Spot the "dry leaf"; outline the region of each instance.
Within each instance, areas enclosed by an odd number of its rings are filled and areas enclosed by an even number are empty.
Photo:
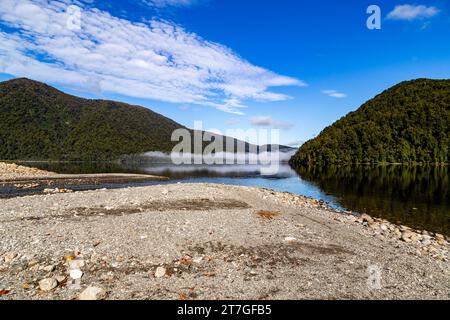
[[[170,277],[173,275],[173,272],[172,272],[168,270],[166,270],[165,276]]]
[[[179,300],[186,300],[188,299],[187,294],[183,292],[179,292]]]
[[[69,262],[75,259],[75,256],[72,255],[68,255],[64,257],[65,261]]]
[[[22,289],[29,289],[30,287],[31,286],[27,283],[24,283],[22,287],[24,288]]]
[[[278,213],[270,211],[266,211],[262,210],[256,213],[257,215],[266,220],[273,220],[274,217],[278,215]]]
[[[0,295],[6,295],[6,294],[10,293],[10,290],[0,290]]]

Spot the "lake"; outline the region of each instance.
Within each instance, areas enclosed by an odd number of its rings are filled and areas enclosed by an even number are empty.
[[[219,166],[193,165],[175,166],[170,164],[142,163],[113,164],[109,163],[33,163],[33,165],[42,169],[63,173],[97,173],[116,172],[145,173],[170,177],[170,183],[184,182],[195,183],[217,183],[259,187],[297,194],[322,200],[337,209],[353,211],[387,219],[392,222],[407,225],[415,228],[438,232],[450,235],[450,172],[448,167],[391,165],[387,166],[349,166],[307,167],[294,170],[287,164],[281,165],[277,174],[266,176],[261,174],[262,168],[257,165],[229,165]],[[151,182],[122,185],[110,185],[105,187],[139,186],[155,184]]]

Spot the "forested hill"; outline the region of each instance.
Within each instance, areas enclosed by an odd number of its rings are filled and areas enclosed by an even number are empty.
[[[27,79],[22,78],[0,83],[0,159],[85,160],[107,160],[116,158],[121,155],[152,151],[170,151],[174,144],[171,140],[171,135],[174,130],[183,126],[146,108],[112,101],[84,99],[69,95],[45,84]]]
[[[295,166],[307,164],[372,163],[410,163],[414,162],[431,163],[448,163],[450,159],[450,80],[439,80],[419,79],[414,81],[403,82],[385,91],[363,105],[356,111],[349,114],[321,132],[318,137],[305,143],[291,160],[291,164]]]

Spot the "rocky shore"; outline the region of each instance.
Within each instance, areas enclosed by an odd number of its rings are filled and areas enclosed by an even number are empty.
[[[255,188],[205,184],[176,184],[163,186],[49,194],[0,200],[0,299],[275,299],[450,299],[450,283],[449,242],[445,236],[395,225],[381,219],[335,212],[321,202],[299,196]]]
[[[58,175],[55,173],[29,167],[17,165],[18,164],[10,163],[0,162],[0,181],[16,180],[21,179],[29,179],[41,177],[54,177]]]
[[[160,181],[169,180],[165,177],[142,174],[116,173],[98,174],[60,174],[41,170],[12,163],[8,163],[0,162],[0,198],[9,198],[26,195],[49,193],[63,193],[74,192],[71,188],[86,189],[94,189],[94,186],[105,184],[125,184],[133,182],[139,182]]]

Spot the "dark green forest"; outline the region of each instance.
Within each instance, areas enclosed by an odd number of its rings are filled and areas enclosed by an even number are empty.
[[[308,164],[391,163],[448,163],[450,159],[450,80],[439,80],[419,79],[401,83],[385,91],[363,105],[356,111],[349,114],[321,132],[318,137],[305,143],[291,160],[291,164],[298,166]]]
[[[171,142],[171,135],[174,130],[183,126],[146,108],[112,101],[83,99],[66,94],[42,83],[26,79],[16,79],[0,83],[0,159],[41,160],[112,160],[126,154],[133,154],[151,151],[170,151],[175,143]]]

